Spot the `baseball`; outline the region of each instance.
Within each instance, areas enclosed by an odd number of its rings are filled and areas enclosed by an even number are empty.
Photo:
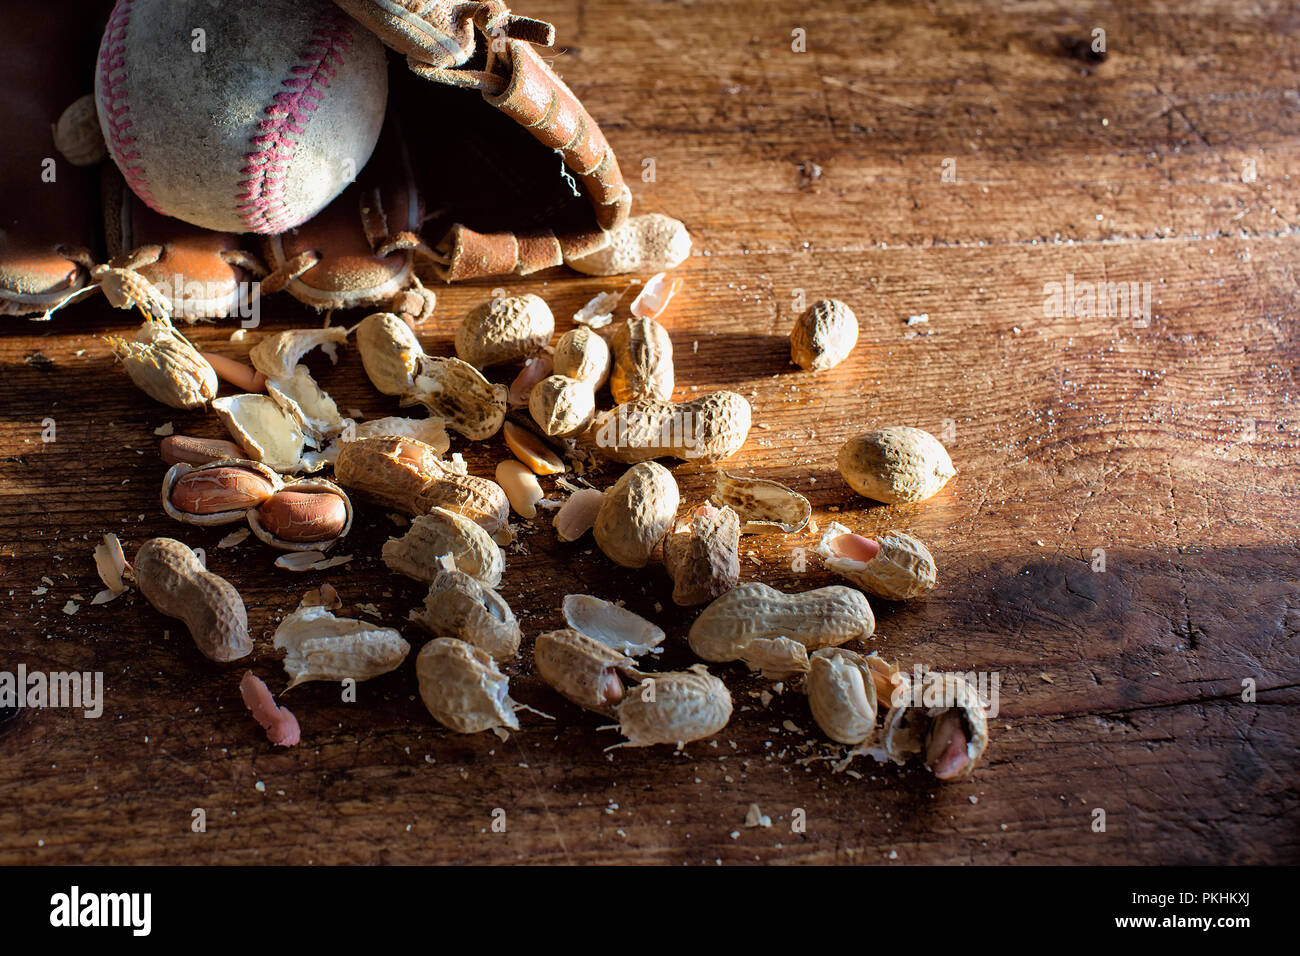
[[[279,234],[313,217],[353,180],[371,155],[383,122],[387,93],[386,55],[381,41],[328,0],[264,0],[213,4],[207,0],[117,0],[100,46],[95,93],[100,124],[112,158],[139,199],[160,213],[221,232]]]

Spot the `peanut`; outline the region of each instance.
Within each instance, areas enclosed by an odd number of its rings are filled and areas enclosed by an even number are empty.
[[[927,671],[917,686],[906,685],[906,692],[896,696],[901,698],[886,718],[884,728],[884,753],[900,765],[913,755],[921,755],[927,767],[942,781],[967,777],[988,745],[988,730],[984,706],[975,687],[961,674]]]
[[[426,644],[417,656],[416,668],[421,698],[431,715],[441,724],[458,733],[474,733],[502,726],[518,730],[514,701],[509,696],[508,678],[485,651],[453,638],[437,638]]]
[[[822,648],[811,655],[810,666],[805,685],[812,714],[818,725],[829,738],[839,743],[859,745],[869,740],[876,732],[877,695],[875,683],[866,659],[859,654],[842,648]]]
[[[217,439],[203,439],[180,435],[169,435],[160,443],[160,454],[164,461],[170,465],[185,463],[193,465],[206,464],[227,459],[241,459],[245,457],[245,451],[233,442]]]
[[[664,327],[652,318],[634,318],[629,319],[615,331],[610,344],[613,362],[609,377],[610,391],[615,401],[620,404],[643,400],[671,401],[674,384],[673,350],[670,336]]]
[[[659,213],[650,213],[629,217],[621,226],[611,231],[609,244],[600,250],[581,257],[566,259],[566,265],[585,275],[602,276],[617,275],[636,272],[645,274],[672,270],[690,257],[691,237],[685,227],[680,221]]]
[[[656,547],[670,528],[679,503],[679,490],[671,472],[654,462],[643,462],[632,467],[605,493],[596,517],[593,533],[598,546],[614,562],[625,567],[638,568],[647,565]]]
[[[219,662],[228,662],[247,656],[254,648],[249,637],[245,606],[237,591],[229,582],[204,568],[193,551],[179,541],[168,538],[154,538],[145,542],[137,553],[131,572],[141,593],[157,611],[184,622],[200,652],[210,659]]]
[[[554,317],[544,300],[533,294],[497,297],[482,303],[471,310],[457,328],[455,339],[456,353],[462,360],[479,369],[527,358],[544,347],[554,332]]]
[[[209,362],[167,322],[146,321],[130,341],[110,335],[106,340],[133,382],[150,397],[170,407],[184,410],[203,407],[216,396],[218,387],[217,375]]]
[[[520,461],[512,459],[498,463],[495,474],[496,480],[508,497],[513,508],[520,516],[529,519],[535,518],[537,514],[537,504],[543,497],[543,491],[533,472]]]
[[[848,441],[839,451],[838,460],[839,471],[851,488],[865,497],[890,504],[921,502],[935,495],[956,472],[948,453],[936,438],[923,430],[906,426],[893,426],[864,434]]]
[[[690,606],[705,603],[734,588],[739,580],[739,519],[732,509],[702,505],[692,514],[688,528],[666,537],[664,547],[665,565],[674,582],[672,599],[678,606]]]
[[[364,318],[356,330],[356,343],[367,375],[374,386],[383,394],[397,396],[404,395],[412,391],[425,353],[416,335],[409,325],[392,313],[375,313]]]
[[[597,416],[582,438],[596,447],[606,457],[617,462],[632,463],[670,456],[709,464],[727,458],[740,449],[747,437],[751,421],[751,409],[747,400],[734,392],[718,391],[697,399],[681,403],[647,400],[620,405]]]
[[[446,569],[441,559],[449,555],[456,567],[488,587],[494,588],[499,584],[504,568],[504,559],[500,548],[484,529],[466,517],[436,506],[426,514],[415,517],[407,533],[400,538],[390,538],[384,545],[381,552],[384,563],[391,569],[425,583],[431,583],[439,571]]]
[[[844,526],[834,522],[826,528],[816,549],[828,568],[866,592],[891,600],[907,600],[931,590],[936,584],[936,570],[933,555],[919,539],[901,532],[890,532],[875,540],[852,533]]]
[[[759,638],[788,638],[801,644],[809,651],[869,638],[875,630],[874,617],[866,598],[858,591],[839,585],[793,594],[786,594],[762,583],[747,582],[716,599],[697,618],[689,632],[689,645],[702,660],[719,662],[739,659],[746,643]]]
[[[634,661],[599,641],[570,628],[539,634],[534,647],[534,660],[539,677],[568,700],[582,708],[607,715],[613,714],[615,706],[624,698],[624,688],[619,676],[620,671],[629,676],[639,676]]]
[[[710,674],[699,664],[687,671],[647,675],[641,684],[628,690],[623,700],[616,709],[620,732],[629,739],[615,747],[635,747],[659,744],[681,744],[711,736],[725,727],[732,713],[732,697],[723,682]]]
[[[86,94],[76,100],[64,110],[52,128],[54,145],[64,157],[74,166],[90,166],[98,164],[108,157],[107,148],[99,122],[94,94]]]
[[[504,424],[503,433],[507,447],[536,475],[550,475],[563,473],[566,469],[564,462],[539,438],[531,432],[509,421]]]
[[[249,468],[226,466],[211,468],[201,468],[181,474],[171,486],[169,497],[173,507],[189,515],[210,516],[234,511],[243,512],[258,505],[273,495],[274,489],[265,476]]]
[[[597,489],[585,488],[573,493],[557,512],[553,522],[557,537],[560,541],[567,542],[575,541],[593,527],[604,498],[604,493]]]
[[[562,335],[556,344],[553,360],[553,365],[555,373],[586,382],[595,391],[599,390],[608,378],[611,364],[610,349],[604,339],[592,329],[584,326],[579,326]]]
[[[852,310],[842,302],[830,298],[814,302],[799,318],[790,332],[791,356],[794,363],[807,370],[818,371],[830,369],[847,358],[858,340],[859,324]]]
[[[510,407],[527,407],[531,393],[536,384],[551,375],[554,371],[552,356],[543,353],[529,359],[513,380],[508,390],[508,403]]]
[[[366,621],[337,617],[321,606],[301,607],[284,618],[274,634],[273,647],[287,651],[283,664],[290,679],[289,688],[311,681],[363,681],[395,670],[406,659],[410,646],[395,629],[378,627]]]
[[[423,609],[411,612],[411,618],[439,636],[456,638],[483,650],[500,662],[517,657],[522,635],[517,620],[505,600],[494,590],[483,585],[465,572],[441,570],[435,575],[425,599]]]
[[[495,534],[506,527],[509,516],[509,501],[504,491],[491,480],[460,473],[439,459],[433,447],[414,439],[386,436],[345,443],[341,446],[335,465],[335,478],[344,487],[358,491],[367,498],[411,516],[421,515],[436,507],[443,507],[468,517],[490,534]]]
[[[448,428],[472,440],[483,440],[495,434],[503,424],[506,408],[507,390],[505,386],[492,384],[473,366],[456,358],[425,357],[410,392],[401,401],[402,405],[423,404],[431,415],[442,420]]]
[[[534,420],[548,436],[567,437],[579,433],[589,425],[596,411],[595,397],[590,383],[560,375],[552,375],[533,386],[529,396],[529,410]]]
[[[241,392],[258,393],[266,391],[267,377],[246,364],[212,352],[205,351],[200,353],[203,357],[212,366],[218,377],[234,386]]]
[[[345,500],[337,494],[286,490],[278,492],[267,499],[258,507],[257,514],[262,527],[273,537],[296,543],[315,543],[335,540],[342,534],[349,518]]]
[[[715,505],[731,507],[741,519],[741,534],[797,533],[807,525],[811,518],[811,505],[806,497],[774,481],[733,476],[725,472],[719,472],[711,500]]]

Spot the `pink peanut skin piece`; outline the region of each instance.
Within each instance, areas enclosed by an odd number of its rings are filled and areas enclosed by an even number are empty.
[[[255,719],[266,730],[268,741],[274,745],[287,747],[297,745],[300,741],[300,727],[294,715],[286,708],[278,707],[265,683],[248,670],[240,682],[241,697]]]
[[[877,541],[857,534],[848,533],[840,535],[828,543],[837,556],[864,563],[873,560],[879,552],[880,546]]]

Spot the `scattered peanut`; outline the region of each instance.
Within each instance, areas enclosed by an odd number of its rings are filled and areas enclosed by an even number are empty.
[[[505,418],[507,387],[491,383],[473,366],[456,358],[427,357],[422,361],[420,373],[415,379],[411,392],[402,399],[402,405],[423,404],[431,415],[442,420],[448,428],[472,440],[488,439],[499,430]]]
[[[921,502],[935,495],[956,472],[948,453],[936,438],[923,430],[906,426],[893,426],[864,434],[848,441],[838,452],[838,470],[852,489],[865,497],[891,504]]]
[[[509,514],[509,501],[504,491],[493,481],[459,472],[441,460],[432,447],[416,440],[396,437],[377,437],[346,443],[340,448],[335,467],[335,479],[344,487],[358,491],[367,498],[411,516],[424,514],[436,507],[447,508],[475,521],[489,534],[496,534],[507,526]]]
[[[416,668],[421,698],[431,715],[441,724],[458,733],[474,733],[502,726],[518,730],[514,701],[509,696],[508,679],[488,653],[481,649],[454,638],[437,638],[426,644],[417,656]]]
[[[791,356],[794,363],[807,370],[818,371],[830,369],[847,358],[857,341],[859,333],[858,321],[852,310],[842,302],[834,299],[824,299],[813,303],[797,320],[790,334]]]
[[[596,447],[606,457],[617,462],[632,463],[668,456],[705,463],[723,460],[739,450],[747,438],[751,422],[751,409],[747,399],[731,391],[717,391],[691,401],[680,403],[646,400],[620,405],[597,416],[582,438]]]
[[[337,617],[323,606],[301,607],[284,618],[274,634],[273,647],[287,651],[282,663],[290,679],[289,688],[311,681],[339,681],[350,679],[360,682],[395,670],[406,659],[410,646],[395,629],[378,627],[361,620]]]
[[[833,522],[825,530],[816,549],[827,567],[864,591],[891,600],[907,600],[931,590],[936,584],[936,570],[933,556],[923,543],[913,536],[900,532],[890,532],[875,540],[852,533],[845,526]]]
[[[594,535],[597,545],[614,562],[625,567],[638,568],[647,565],[656,547],[671,527],[679,502],[679,490],[671,472],[654,462],[643,462],[632,467],[604,494],[594,525]]]
[[[333,493],[284,490],[271,495],[257,508],[257,517],[261,528],[272,537],[295,543],[311,543],[316,546],[325,541],[334,542],[345,532],[350,516],[345,498]]]
[[[529,410],[534,420],[548,436],[567,437],[579,433],[590,424],[596,410],[594,391],[589,383],[560,375],[552,375],[533,386],[529,398]]]
[[[762,583],[748,581],[718,598],[699,615],[689,631],[689,645],[702,660],[719,662],[741,659],[741,653],[748,642],[760,638],[788,638],[801,644],[810,651],[829,646],[837,646],[853,640],[867,640],[875,630],[874,616],[866,599],[859,591],[839,585],[793,594],[786,594]]]
[[[497,482],[505,492],[514,510],[522,517],[529,519],[536,517],[537,511],[537,504],[544,496],[542,489],[533,472],[520,461],[512,459],[499,462],[495,473]]]
[[[553,374],[553,361],[551,356],[544,352],[528,360],[512,382],[508,390],[508,405],[513,408],[528,406],[531,393],[537,383]]]
[[[163,439],[160,445],[160,453],[164,461],[170,465],[185,463],[196,465],[210,463],[227,459],[245,459],[245,451],[233,442],[217,439],[203,439],[180,435],[170,435]]]
[[[534,647],[534,660],[539,677],[571,702],[585,709],[604,714],[613,714],[614,708],[624,697],[624,687],[618,672],[633,677],[640,677],[634,661],[599,641],[570,628],[539,634]]]
[[[373,385],[383,394],[397,396],[409,394],[413,390],[425,353],[411,327],[397,316],[390,313],[375,313],[364,318],[356,330],[356,341],[366,373]]]
[[[890,759],[902,765],[911,755],[922,754],[927,767],[942,781],[967,777],[987,746],[988,732],[984,707],[975,688],[960,674],[928,671],[918,686],[909,686],[899,702],[888,714],[884,727],[884,750]]]
[[[539,438],[531,432],[509,421],[504,424],[503,433],[507,447],[536,475],[551,475],[563,473],[567,469],[563,461]]]
[[[554,332],[554,317],[544,300],[532,293],[514,296],[500,296],[482,303],[471,310],[457,328],[455,336],[455,350],[460,359],[479,369],[527,358],[545,346]]]
[[[725,727],[732,713],[732,699],[726,685],[699,664],[687,671],[647,675],[642,683],[628,690],[616,710],[620,732],[629,739],[615,747],[635,747],[659,744],[682,744],[711,736]]]
[[[594,526],[598,514],[605,494],[597,489],[585,488],[574,493],[557,512],[553,522],[557,537],[560,541],[571,542],[578,539]]]
[[[678,606],[690,606],[705,603],[734,588],[739,580],[739,519],[732,509],[702,505],[693,512],[688,528],[667,536],[664,545],[664,563],[675,584],[672,599]]]
[[[598,251],[579,258],[566,259],[566,265],[586,275],[605,276],[633,273],[651,273],[672,270],[690,257],[691,239],[686,227],[679,221],[658,212],[633,216],[611,232],[609,245]]]
[[[198,649],[211,660],[226,663],[250,654],[254,646],[249,638],[245,606],[237,591],[228,581],[205,569],[192,550],[176,539],[154,538],[145,542],[137,553],[131,572],[141,593],[157,611],[185,622]]]
[[[162,510],[176,521],[201,526],[217,526],[245,520],[260,540],[283,550],[309,550],[313,548],[328,548],[349,532],[352,518],[351,501],[340,487],[322,479],[295,480],[286,484],[274,471],[257,462],[237,459],[196,466],[180,463],[168,470],[162,484]]]
[[[382,547],[382,559],[389,568],[419,581],[431,584],[439,571],[446,569],[442,558],[449,555],[456,567],[488,587],[494,588],[499,584],[504,568],[504,560],[501,550],[491,536],[480,526],[464,516],[436,506],[426,514],[415,517],[407,533],[400,538],[390,538]]]
[[[522,635],[515,616],[503,598],[495,591],[461,571],[440,570],[435,575],[425,599],[423,610],[412,611],[410,618],[439,636],[452,637],[482,649],[498,661],[511,660],[517,655]]]
[[[553,366],[555,373],[586,382],[595,391],[599,390],[608,378],[611,365],[610,348],[602,337],[592,329],[584,326],[579,326],[562,335],[556,345],[553,357]]]
[[[174,508],[189,515],[210,516],[233,512],[244,513],[248,508],[257,507],[274,493],[273,483],[252,467],[223,466],[200,468],[181,473],[171,485],[168,497]]]
[[[674,387],[673,349],[670,336],[665,328],[653,319],[633,317],[629,319],[615,331],[610,344],[613,362],[609,375],[610,391],[615,401],[620,404],[642,400],[670,401]]]
[[[841,648],[822,648],[812,654],[805,686],[814,719],[826,735],[836,742],[853,745],[863,744],[876,733],[877,698],[875,683],[866,659],[858,653]]]
[[[234,386],[241,392],[254,393],[266,392],[267,377],[246,364],[212,352],[205,351],[200,353],[207,362],[212,366],[218,377]]]
[[[207,360],[168,322],[151,320],[144,323],[131,340],[109,335],[106,340],[133,382],[150,397],[173,408],[190,409],[203,407],[216,396],[218,387],[217,374]]]

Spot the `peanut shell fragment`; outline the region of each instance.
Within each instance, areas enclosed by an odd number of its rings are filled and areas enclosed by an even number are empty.
[[[282,664],[290,679],[289,688],[311,681],[339,681],[350,679],[360,682],[395,670],[406,659],[410,646],[395,629],[378,627],[363,620],[336,617],[324,606],[301,607],[285,617],[276,630],[273,641],[274,647],[287,651]]]

